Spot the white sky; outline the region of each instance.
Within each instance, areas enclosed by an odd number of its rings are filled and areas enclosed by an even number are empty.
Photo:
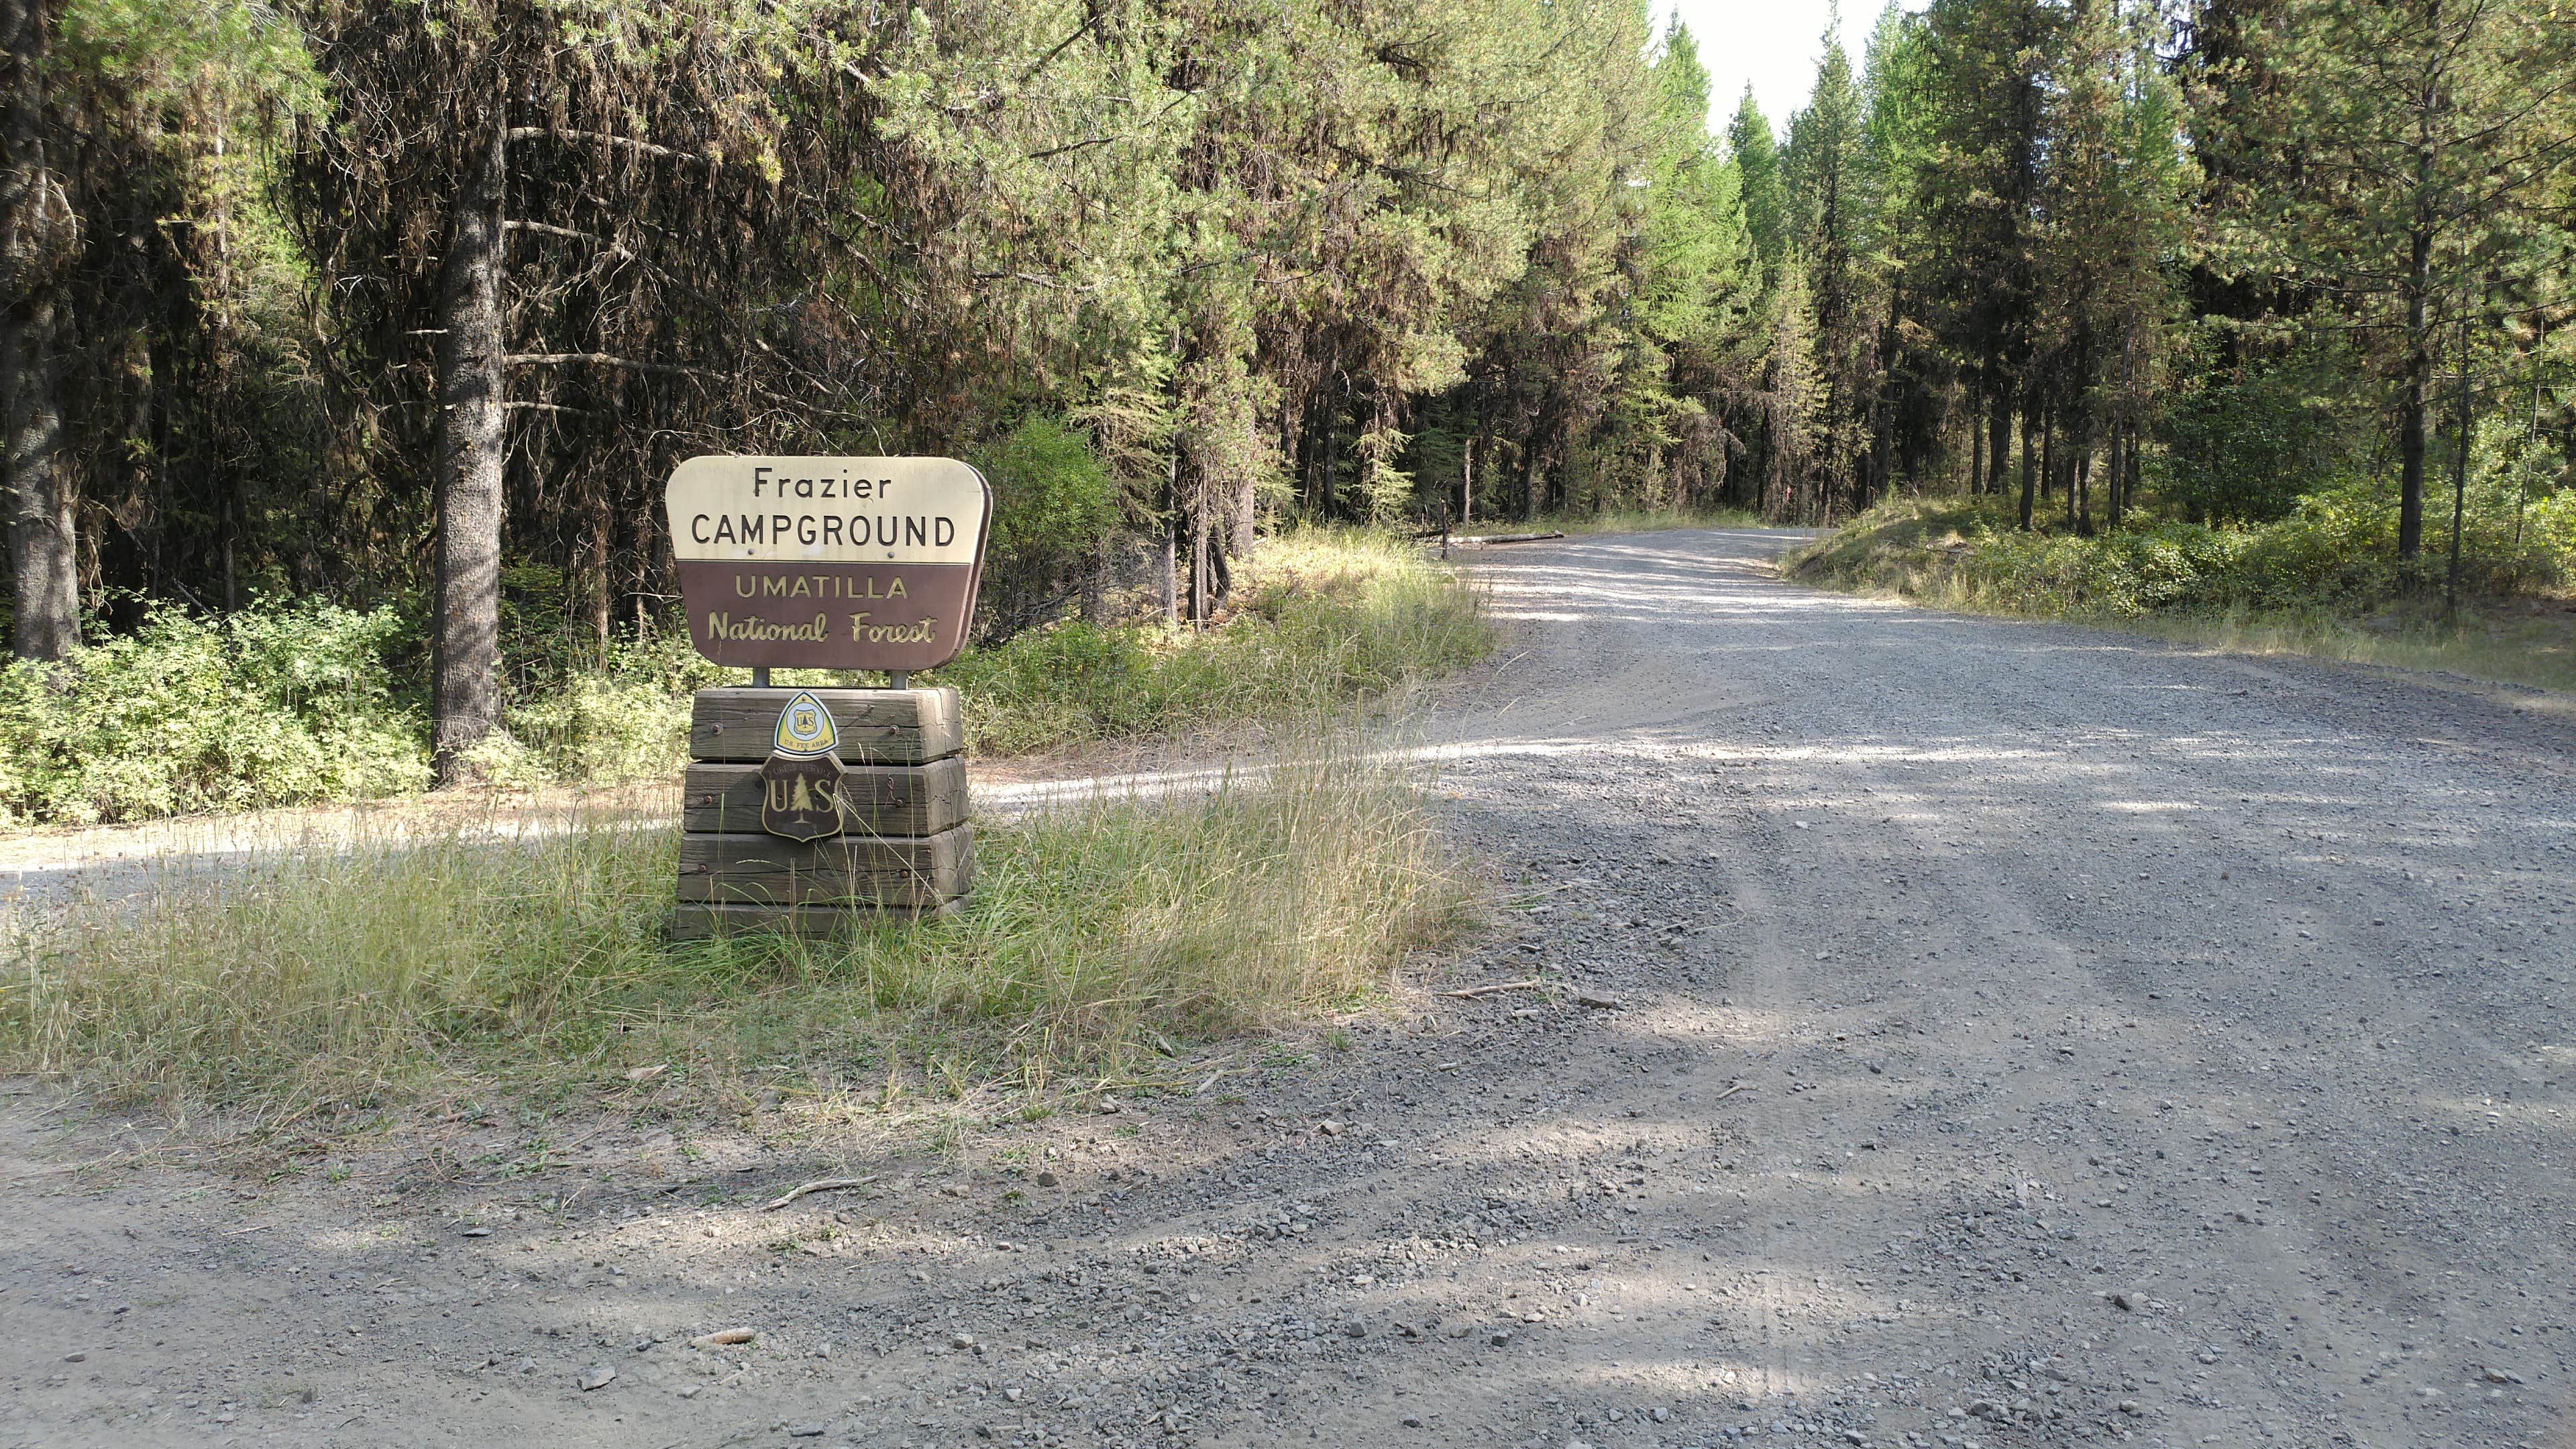
[[[1734,112],[1748,79],[1763,111],[1777,132],[1784,132],[1790,112],[1804,106],[1812,86],[1832,6],[1831,0],[1654,0],[1657,33],[1675,12],[1697,41],[1701,58],[1712,77],[1712,130],[1721,133]],[[1842,40],[1857,71],[1884,0],[1847,0],[1840,15]],[[1921,10],[1926,0],[1913,0],[1906,8]]]

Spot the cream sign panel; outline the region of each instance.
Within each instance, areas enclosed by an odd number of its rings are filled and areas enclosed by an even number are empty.
[[[666,505],[692,640],[706,658],[727,665],[902,670],[927,669],[955,658],[968,633],[991,510],[991,491],[973,467],[948,458],[701,456],[680,464],[666,489]]]
[[[675,553],[682,560],[836,561],[974,565],[978,560],[990,509],[990,493],[981,475],[968,464],[945,458],[702,456],[682,462],[670,479],[666,500]]]

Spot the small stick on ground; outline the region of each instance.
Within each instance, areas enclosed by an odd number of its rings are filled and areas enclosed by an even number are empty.
[[[774,1211],[789,1205],[806,1195],[822,1192],[857,1188],[872,1183],[873,1175],[865,1177],[816,1180],[800,1185],[779,1198],[764,1205],[762,1211]]]
[[[1742,1081],[1738,1081],[1725,1090],[1717,1094],[1710,1099],[1712,1102],[1724,1099],[1746,1089],[1749,1084]]]
[[[1547,983],[1539,979],[1533,978],[1509,982],[1485,984],[1462,989],[1446,991],[1440,994],[1446,997],[1468,999],[1505,991],[1524,989],[1544,989]]]

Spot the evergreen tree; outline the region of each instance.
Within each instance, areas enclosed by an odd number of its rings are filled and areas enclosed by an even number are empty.
[[[2411,560],[2419,553],[2437,341],[2457,315],[2479,324],[2491,278],[2518,269],[2526,241],[2561,204],[2576,150],[2576,90],[2569,83],[2576,15],[2547,0],[2271,0],[2229,7],[2227,35],[2236,48],[2205,69],[2207,126],[2231,164],[2215,217],[2221,246],[2238,273],[2278,278],[2331,304],[2337,324],[2387,341],[2367,351],[2395,387],[2400,467],[2399,556]]]
[[[1814,447],[1826,520],[1838,510],[1865,507],[1872,485],[1867,469],[1878,378],[1878,332],[1884,295],[1876,248],[1877,186],[1865,129],[1866,102],[1843,49],[1829,28],[1809,105],[1793,117],[1781,167],[1795,252],[1803,260],[1814,321],[1814,373],[1819,390]]]
[[[1776,138],[1748,83],[1727,131],[1729,150],[1738,170],[1748,233],[1761,261],[1765,288],[1774,285],[1790,244],[1789,203],[1782,177]]]

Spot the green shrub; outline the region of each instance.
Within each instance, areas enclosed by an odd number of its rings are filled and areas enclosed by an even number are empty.
[[[989,638],[1005,638],[1060,613],[1073,583],[1121,517],[1120,487],[1082,432],[1053,417],[1032,413],[979,451],[973,459],[993,490],[994,504],[979,607],[979,630]]]
[[[2222,523],[2260,523],[2290,514],[2302,497],[2327,487],[2352,464],[2342,423],[2326,405],[2297,385],[2295,372],[2277,369],[2239,382],[2208,386],[2174,400],[2161,427],[2167,447],[2159,457],[2156,480],[2164,500],[2194,520]]]
[[[251,608],[216,622],[166,607],[154,610],[135,634],[98,643],[60,667],[22,660],[0,671],[0,814],[12,822],[85,823],[383,795],[421,788],[429,781],[425,730],[416,710],[399,699],[385,658],[407,627],[390,607],[358,612],[324,602]]]
[[[504,728],[479,746],[472,757],[494,783],[524,787],[553,783],[602,783],[651,777],[675,771],[685,757],[692,691],[722,682],[734,673],[706,661],[682,634],[667,632],[555,659],[545,674],[516,685],[505,707]]]
[[[162,608],[136,634],[103,642],[60,670],[24,663],[0,671],[0,824],[90,823],[384,796],[426,788],[430,778],[418,682],[397,664],[419,665],[418,626],[390,607],[361,612],[322,603],[257,605],[217,622]],[[920,682],[956,684],[966,693],[973,748],[985,752],[1035,751],[1087,740],[1167,733],[1199,724],[1291,716],[1380,695],[1480,658],[1493,641],[1479,598],[1460,576],[1426,562],[1417,547],[1375,534],[1317,532],[1273,540],[1239,579],[1235,614],[1217,629],[1168,637],[1161,629],[1062,622],[979,648]],[[516,787],[650,778],[676,771],[684,756],[691,691],[742,675],[705,662],[676,631],[602,648],[585,632],[565,631],[557,579],[540,569],[513,572],[504,725],[472,757],[494,783]],[[840,684],[850,677],[818,670],[777,670],[779,684]]]

